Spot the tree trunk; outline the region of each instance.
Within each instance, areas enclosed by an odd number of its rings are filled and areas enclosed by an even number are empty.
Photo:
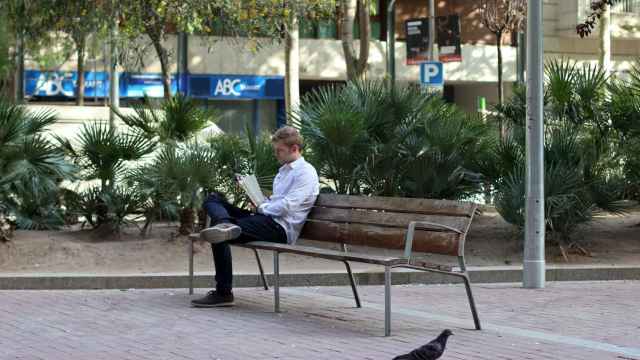
[[[600,59],[599,59],[601,68],[605,71],[608,76],[611,70],[611,38],[610,5],[605,4],[603,10],[602,14],[600,18],[600,25],[599,34],[600,46],[599,51]]]
[[[110,1],[112,9],[111,15],[113,18],[109,25],[109,95],[110,104],[109,119],[109,123],[110,129],[115,129],[116,120],[116,116],[115,112],[119,109],[120,104],[119,99],[120,95],[119,91],[118,64],[118,49],[117,45],[118,31],[118,11],[113,1]]]
[[[341,0],[340,5],[340,30],[342,46],[345,59],[347,75],[347,80],[353,80],[362,78],[366,73],[369,54],[370,42],[370,27],[369,4],[369,0]],[[360,35],[359,44],[359,54],[356,58],[355,52],[353,34],[353,28],[357,11],[358,15]]]
[[[294,17],[291,26],[287,32],[285,42],[285,103],[287,115],[287,122],[290,123],[290,116],[288,116],[291,112],[297,110],[300,102],[299,85],[299,27],[297,19]]]
[[[502,37],[502,33],[500,32],[496,34],[497,58],[498,92],[498,104],[502,106],[503,100],[503,96],[504,92],[503,85],[503,78],[502,73],[503,63],[501,45]],[[501,138],[504,139],[506,138],[506,130],[503,122],[500,118],[499,123],[499,129]]]
[[[359,8],[358,13],[360,38],[359,45],[359,53],[358,62],[356,67],[358,76],[362,77],[366,75],[369,55],[371,31],[370,14],[370,0],[359,0]]]
[[[502,37],[502,33],[496,34],[497,57],[497,64],[498,86],[498,104],[502,106],[503,100],[503,88],[502,71],[503,63],[501,45]]]
[[[340,14],[341,30],[340,35],[343,51],[345,57],[347,78],[349,81],[355,78],[355,51],[353,48],[353,28],[356,14],[357,0],[340,0]]]
[[[22,103],[24,100],[24,52],[25,48],[24,43],[24,35],[19,33],[16,39],[16,49],[15,58],[16,64],[14,82],[14,98],[16,103]]]
[[[190,207],[186,207],[180,210],[180,222],[179,233],[183,235],[188,235],[193,232],[193,227],[194,227],[196,212]]]
[[[162,36],[158,34],[148,35],[152,41],[157,54],[160,61],[163,87],[164,91],[164,98],[168,101],[171,97],[171,80],[169,70],[169,62],[167,50],[163,47],[161,42]]]
[[[84,70],[85,60],[85,52],[86,38],[82,37],[76,41],[77,65],[77,84],[76,105],[80,106],[84,106],[85,84],[85,74]]]

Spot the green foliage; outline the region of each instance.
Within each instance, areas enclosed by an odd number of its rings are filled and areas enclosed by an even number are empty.
[[[235,174],[255,174],[262,188],[271,190],[274,178],[278,171],[279,165],[273,154],[270,138],[268,134],[256,136],[248,126],[245,137],[231,134],[217,135],[208,139],[211,148],[215,156],[216,182],[210,189],[227,195],[228,200],[238,205],[246,204],[244,193],[237,185],[235,179]]]
[[[282,41],[296,19],[302,19],[314,21],[335,18],[336,0],[291,0],[284,2],[277,0],[256,0],[254,1],[227,1],[221,2],[221,9],[225,16],[219,18],[223,25],[223,34],[228,35],[243,36],[255,41],[262,38],[278,41]]]
[[[323,178],[329,180],[338,193],[368,193],[376,195],[445,198],[463,198],[479,191],[480,177],[471,170],[488,147],[488,127],[477,118],[467,116],[453,106],[414,87],[390,87],[382,82],[350,82],[346,86],[321,88],[308,95],[294,117],[309,147],[309,159],[315,164]]]
[[[0,101],[0,212],[16,219],[17,227],[29,229],[46,229],[57,228],[63,224],[60,204],[58,200],[60,182],[74,179],[74,167],[64,159],[64,154],[45,136],[46,128],[57,120],[55,115],[50,111],[30,112],[25,107]]]
[[[611,96],[607,104],[611,119],[612,126],[616,130],[620,149],[621,161],[620,161],[625,180],[625,196],[629,199],[640,201],[640,63],[636,62],[629,72],[627,79],[619,79],[611,84],[609,88]]]
[[[615,107],[607,104],[606,92],[608,79],[601,69],[589,65],[581,67],[564,60],[553,60],[546,67],[544,157],[545,222],[552,238],[562,245],[574,241],[571,236],[577,227],[590,221],[600,212],[624,213],[626,206],[622,201],[624,190],[624,183],[619,164],[621,160],[620,148],[615,129],[609,124],[614,112],[606,111]],[[525,122],[526,110],[523,89],[516,89],[513,97],[497,109],[499,117],[510,123],[511,135],[495,144],[487,157],[478,165],[484,175],[493,182],[496,192],[496,208],[505,220],[520,227],[524,226],[525,192]],[[628,106],[617,103],[618,109]]]
[[[371,114],[365,112],[375,101],[374,97],[380,92],[370,93],[368,97],[361,96],[365,90],[356,85],[351,84],[346,87],[331,86],[318,89],[311,93],[303,100],[299,110],[294,116],[294,120],[300,128],[308,147],[307,159],[316,165],[320,176],[330,180],[339,193],[360,193],[361,181],[358,175],[361,166],[365,161],[369,146],[367,116]],[[383,86],[380,84],[363,84],[372,88]]]
[[[56,7],[53,1],[2,0],[0,4],[0,28],[2,32],[0,36],[0,42],[5,41],[17,50],[18,39],[21,38],[24,42],[24,48],[25,58],[29,58],[44,68],[50,69],[60,65],[65,59],[65,51],[58,51],[54,45],[58,45],[59,37],[52,31],[52,19],[55,19]],[[0,52],[2,47],[0,44]]]
[[[13,66],[10,52],[11,40],[8,32],[7,23],[7,14],[0,7],[0,96],[4,96],[6,98],[10,98],[10,94],[6,93],[8,92],[10,78]]]
[[[209,126],[217,121],[219,114],[215,111],[206,109],[201,107],[192,99],[181,94],[177,94],[162,102],[159,108],[154,107],[147,96],[143,105],[134,105],[133,107],[135,114],[128,115],[124,115],[115,108],[117,116],[130,127],[141,130],[149,139],[157,139],[160,143],[179,142],[183,142],[187,141]]]
[[[119,185],[133,164],[154,151],[156,144],[153,140],[148,139],[143,133],[134,131],[121,132],[102,122],[94,122],[84,124],[73,145],[68,139],[57,137],[60,147],[73,161],[80,170],[81,179],[87,181],[99,181],[99,185],[80,192],[79,199],[73,202],[72,209],[82,215],[94,227],[99,227],[106,224],[114,231],[119,231],[121,225],[125,223],[127,216],[138,214],[144,211],[141,205],[147,202],[139,193],[129,192]]]
[[[248,155],[247,159],[250,170],[249,173],[255,174],[262,189],[263,188],[271,189],[273,185],[273,180],[279,169],[280,165],[274,155],[270,134],[264,133],[256,136],[248,125],[245,131],[248,151]]]
[[[118,185],[114,187],[104,188],[97,186],[93,186],[76,193],[73,197],[68,200],[69,206],[75,214],[83,216],[86,222],[96,229],[104,229],[108,232],[119,232],[123,225],[131,224],[135,223],[131,216],[143,214],[148,207],[148,198],[141,193],[126,187]]]
[[[593,146],[589,139],[580,136],[580,129],[577,125],[551,125],[546,134],[544,154],[545,160],[545,214],[547,229],[560,241],[569,241],[576,227],[592,220],[593,216],[601,211],[620,213],[626,209],[621,201],[621,190],[616,178],[608,177],[604,174],[597,172],[597,164],[587,155],[585,150]],[[520,227],[524,226],[525,190],[525,177],[524,144],[508,139],[495,150],[495,162],[503,166],[500,170],[504,175],[497,177],[494,184],[496,188],[496,209],[507,221]]]
[[[154,151],[156,144],[153,140],[148,139],[144,134],[138,131],[121,132],[109,126],[103,122],[93,122],[84,124],[76,140],[77,145],[73,145],[68,139],[57,138],[61,147],[81,170],[82,179],[87,181],[99,179],[102,189],[114,187],[116,182],[122,177],[128,166]]]

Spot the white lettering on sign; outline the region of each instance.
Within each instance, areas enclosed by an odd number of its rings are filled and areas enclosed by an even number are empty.
[[[441,62],[426,62],[421,64],[420,73],[420,79],[422,84],[434,86],[442,86],[444,82],[444,70]]]
[[[51,74],[48,77],[46,73],[40,73],[36,85],[36,94],[38,95],[53,96],[62,95],[71,97],[74,96],[73,90],[69,91],[65,90],[63,86],[63,81],[64,77],[56,73]]]
[[[426,74],[425,75],[428,80],[437,76],[439,72],[439,68],[435,65],[431,64],[429,64],[425,66],[425,70]]]
[[[235,96],[240,96],[241,94],[235,89],[236,85],[242,81],[238,79],[222,79],[218,81],[214,95]]]

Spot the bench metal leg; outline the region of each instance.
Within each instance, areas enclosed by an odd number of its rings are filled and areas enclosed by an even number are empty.
[[[385,266],[385,336],[390,336],[391,326],[391,266]]]
[[[352,289],[356,303],[357,308],[361,308],[361,305],[359,296],[356,285],[355,279],[348,261],[343,261],[346,267]],[[346,244],[345,243],[341,243],[341,248],[344,253],[348,252],[348,248]]]
[[[190,239],[189,244],[189,295],[193,294],[194,290],[193,291],[194,285],[193,286],[194,281],[194,241]]]
[[[470,280],[466,271],[466,267],[465,260],[463,256],[459,256],[458,259],[460,268],[463,273],[462,277],[465,287],[472,314],[474,321],[476,330],[481,330],[481,327],[474,300],[471,288]]]
[[[476,330],[481,330],[480,320],[479,319],[476,308],[474,299],[473,297],[469,279],[467,274],[466,274],[461,278],[463,279],[467,294],[471,310],[475,325]]]
[[[268,284],[263,268],[261,260],[258,253],[257,249],[253,248],[252,249],[255,255],[260,274],[262,280],[263,286],[265,290],[269,290],[268,285]]]
[[[343,261],[344,265],[345,264],[346,268],[349,278],[353,294],[355,299],[356,305],[359,308],[361,308],[361,304],[359,296],[356,285],[355,279],[351,269],[350,265],[347,261]]]
[[[275,251],[274,251],[273,255],[274,261],[274,310],[277,314],[278,313],[280,312],[280,308],[279,287],[279,252]]]

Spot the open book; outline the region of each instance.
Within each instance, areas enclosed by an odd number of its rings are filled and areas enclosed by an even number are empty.
[[[260,187],[257,178],[253,175],[246,175],[236,174],[236,179],[238,183],[245,192],[253,204],[258,207],[267,200]]]

